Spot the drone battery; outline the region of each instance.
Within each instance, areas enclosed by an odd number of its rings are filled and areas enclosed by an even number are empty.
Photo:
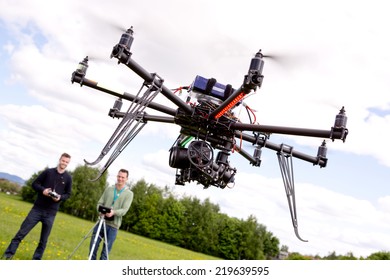
[[[225,85],[218,83],[215,78],[208,79],[197,75],[192,85],[191,90],[211,96],[217,98],[221,100],[226,100],[233,91],[231,85]]]

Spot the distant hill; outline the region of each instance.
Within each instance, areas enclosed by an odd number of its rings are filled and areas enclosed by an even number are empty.
[[[25,181],[25,180],[18,176],[3,172],[0,172],[0,178],[8,180],[12,182],[14,182],[22,186],[24,185]]]

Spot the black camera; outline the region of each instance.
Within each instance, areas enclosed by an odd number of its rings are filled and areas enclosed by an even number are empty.
[[[98,210],[100,213],[105,214],[111,212],[111,208],[106,207],[102,205],[99,205]]]
[[[104,205],[99,205],[98,210],[100,213],[105,215],[106,214],[111,212],[111,208],[103,206]],[[110,217],[105,217],[106,220],[114,220],[114,216]]]
[[[55,191],[51,191],[48,193],[50,197],[54,198],[58,198],[59,196]]]

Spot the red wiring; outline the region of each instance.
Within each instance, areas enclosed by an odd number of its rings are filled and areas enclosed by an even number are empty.
[[[179,88],[175,89],[174,89],[173,93],[176,94],[179,90],[180,92],[180,94],[183,89],[188,90],[189,88],[189,86],[180,86]]]
[[[252,123],[252,124],[256,123],[256,116],[253,110],[247,105],[246,106],[246,107],[252,114],[254,118],[253,122]]]
[[[179,90],[181,92],[183,88],[184,87],[180,87],[176,89],[175,89],[173,93],[176,94]]]

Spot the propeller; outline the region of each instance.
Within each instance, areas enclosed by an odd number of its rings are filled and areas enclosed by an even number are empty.
[[[106,22],[108,26],[116,31],[120,32],[121,33],[127,32],[126,31],[130,28],[125,28],[120,24],[116,22],[112,21],[110,22]]]
[[[217,65],[221,62],[225,61],[226,62],[233,60],[239,60],[243,63],[247,63],[250,58],[255,56],[256,54],[253,49],[249,49],[247,44],[244,44],[237,40],[226,36],[225,37],[219,38],[214,42],[209,42],[207,50],[213,58],[212,64],[216,64]],[[260,51],[265,61],[274,64],[276,64],[280,67],[285,68],[289,68],[293,67],[297,65],[304,59],[304,54],[295,53],[287,53],[282,50],[276,50],[271,46],[268,45],[267,49],[263,48]]]

